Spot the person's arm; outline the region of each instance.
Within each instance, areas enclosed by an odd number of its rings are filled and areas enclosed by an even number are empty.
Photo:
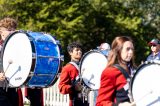
[[[114,102],[114,97],[115,85],[114,87],[115,78],[110,75],[112,74],[106,71],[110,71],[108,70],[104,70],[101,76],[101,79],[100,88],[98,92],[97,103],[96,101],[96,106],[113,106],[116,105],[112,102]]]
[[[5,79],[4,73],[0,72],[0,81],[4,81]]]
[[[68,68],[64,67],[62,70],[61,75],[60,73],[60,78],[59,85],[58,85],[60,93],[64,94],[68,94],[72,92],[72,88],[71,81],[68,70],[70,70]]]
[[[147,57],[146,61],[151,61],[152,59],[152,54],[151,54]]]
[[[125,102],[121,103],[117,106],[136,106],[136,103],[134,102],[130,103],[128,102]]]

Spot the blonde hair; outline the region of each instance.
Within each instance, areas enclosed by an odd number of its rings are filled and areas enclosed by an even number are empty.
[[[15,19],[11,18],[7,18],[9,17],[2,19],[0,21],[0,27],[2,27],[6,28],[11,31],[16,30],[17,26],[17,21]]]

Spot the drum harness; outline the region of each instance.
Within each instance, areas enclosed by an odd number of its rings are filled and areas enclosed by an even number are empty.
[[[131,80],[133,76],[134,75],[129,76],[129,74],[124,70],[126,69],[123,69],[120,65],[116,64],[114,64],[114,68],[115,66],[118,70],[119,69],[126,79],[129,86],[128,92],[128,96],[130,100],[130,102],[133,102],[134,101],[131,93],[131,87],[130,86]]]
[[[90,91],[91,90],[82,83],[82,78],[80,76],[80,71],[79,67],[76,63],[72,62],[68,62],[71,64],[74,66],[75,66],[79,73],[77,77],[75,79],[74,85],[75,84],[78,82],[80,82],[81,86],[81,90],[79,94],[78,92],[78,97],[83,99],[83,102],[88,101],[88,95]],[[82,73],[83,75],[83,72]]]

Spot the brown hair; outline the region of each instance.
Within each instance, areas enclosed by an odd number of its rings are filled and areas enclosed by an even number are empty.
[[[126,36],[120,36],[116,37],[113,41],[111,46],[111,50],[108,57],[108,62],[107,66],[111,66],[115,64],[119,64],[124,68],[126,69],[126,66],[124,66],[121,56],[121,52],[124,42],[129,41],[133,43],[132,39],[130,37]],[[131,61],[130,62],[132,67],[133,65],[135,68],[134,59],[134,58],[133,56]]]
[[[15,19],[11,18],[7,18],[9,17],[2,19],[0,21],[0,27],[4,27],[11,31],[16,29],[17,27],[17,21]]]

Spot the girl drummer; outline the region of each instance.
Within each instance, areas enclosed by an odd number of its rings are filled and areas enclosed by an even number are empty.
[[[135,67],[133,59],[134,53],[134,49],[133,42],[131,38],[126,36],[119,36],[114,39],[111,46],[111,50],[108,57],[108,62],[107,66],[103,72],[102,71],[100,86],[98,93],[98,96],[96,102],[96,106],[132,106],[135,104],[131,102],[128,90],[129,90],[128,77],[130,80],[130,77],[133,73],[133,68]]]

